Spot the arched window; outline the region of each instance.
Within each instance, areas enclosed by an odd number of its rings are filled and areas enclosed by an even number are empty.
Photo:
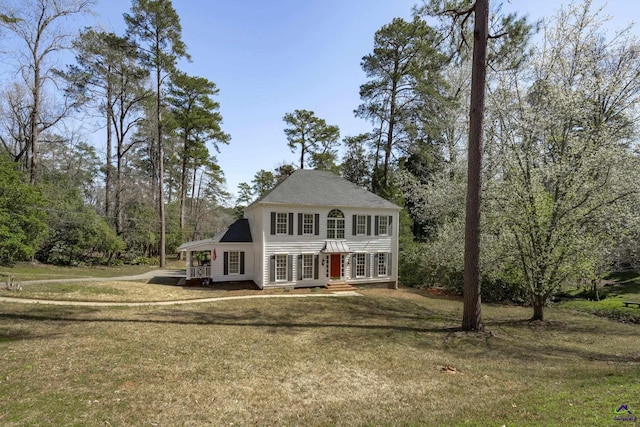
[[[345,225],[344,214],[339,210],[335,209],[329,212],[327,222],[327,238],[332,239],[345,239]]]

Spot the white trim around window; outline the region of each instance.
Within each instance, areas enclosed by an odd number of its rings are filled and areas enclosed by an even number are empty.
[[[364,278],[368,276],[366,268],[367,266],[367,259],[368,253],[356,253],[354,261],[355,275],[356,278]]]
[[[302,254],[302,258],[301,267],[302,270],[301,275],[302,280],[312,280],[314,277],[314,254]]]
[[[356,220],[356,225],[355,229],[356,231],[356,235],[360,236],[361,235],[366,235],[367,216],[365,215],[357,215],[355,216]]]
[[[275,230],[277,235],[284,235],[288,234],[288,213],[277,212],[276,215],[276,226]]]
[[[388,254],[383,252],[381,252],[377,254],[377,263],[376,268],[377,276],[380,277],[384,277],[388,276]]]
[[[228,254],[228,266],[227,264],[228,275],[240,275],[240,251],[229,251]]]
[[[378,235],[381,236],[388,236],[389,234],[389,217],[384,215],[382,215],[378,217]]]
[[[303,235],[314,235],[315,233],[315,215],[313,214],[305,213],[302,215],[303,223],[302,227]]]
[[[289,256],[285,254],[275,254],[275,282],[284,282],[288,280],[288,260]]]

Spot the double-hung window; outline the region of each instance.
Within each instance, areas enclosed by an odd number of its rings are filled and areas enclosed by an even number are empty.
[[[303,234],[306,235],[313,235],[314,233],[314,214],[308,214],[304,213],[302,218],[303,220]]]
[[[228,252],[228,265],[227,267],[229,276],[230,275],[236,275],[240,274],[240,252],[236,251],[232,251]]]
[[[389,234],[389,217],[387,216],[379,216],[378,219],[378,235],[383,236],[388,236]]]
[[[357,253],[355,256],[355,261],[356,277],[360,278],[361,277],[366,277],[366,258],[367,254],[363,253]]]
[[[287,234],[288,232],[288,214],[286,213],[276,213],[276,234]]]
[[[355,217],[356,221],[356,225],[355,229],[356,231],[356,235],[365,235],[366,233],[366,225],[367,219],[366,215],[356,215]]]
[[[275,255],[275,281],[287,281],[287,261],[288,255]]]
[[[314,275],[314,254],[303,254],[302,257],[302,276],[301,274],[302,279],[313,279]]]
[[[387,254],[385,253],[378,253],[377,274],[379,276],[387,276]]]

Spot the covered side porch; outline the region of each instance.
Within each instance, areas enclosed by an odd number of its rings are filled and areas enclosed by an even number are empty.
[[[248,220],[244,219],[239,219],[215,236],[209,239],[187,242],[181,245],[178,250],[186,254],[186,281],[199,281],[203,284],[210,282],[225,282],[253,280],[253,266],[254,254],[252,240]]]
[[[206,240],[194,241],[185,243],[178,248],[178,251],[185,252],[186,264],[186,280],[197,279],[208,279],[212,278],[212,262],[217,259],[217,251],[214,246],[215,242],[214,239],[204,239]]]

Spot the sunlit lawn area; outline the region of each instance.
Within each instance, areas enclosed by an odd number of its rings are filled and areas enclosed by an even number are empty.
[[[616,273],[609,276],[606,284],[598,289],[598,300],[594,293],[590,290],[573,289],[566,294],[574,299],[562,303],[560,307],[571,309],[578,310],[616,320],[640,324],[640,308],[636,305],[625,307],[623,302],[628,301],[640,303],[640,277],[637,272],[628,271],[630,272]]]
[[[637,327],[567,310],[548,309],[546,322],[527,323],[529,308],[484,306],[483,314],[489,333],[479,334],[458,332],[462,304],[454,300],[433,298],[414,290],[365,290],[362,297],[236,300],[183,306],[132,308],[61,307],[0,303],[0,425],[40,425],[438,425],[615,425],[614,410],[623,403],[640,414],[640,341]]]
[[[78,266],[70,267],[50,265],[38,263],[19,263],[11,267],[5,266],[0,266],[0,282],[4,282],[6,275],[12,275],[22,281],[37,280],[64,279],[94,277],[114,277],[135,275],[147,272],[158,268],[157,266],[143,265],[124,265],[115,267],[111,266]],[[171,264],[171,268],[180,268],[184,269],[184,263],[178,263],[174,261]]]

